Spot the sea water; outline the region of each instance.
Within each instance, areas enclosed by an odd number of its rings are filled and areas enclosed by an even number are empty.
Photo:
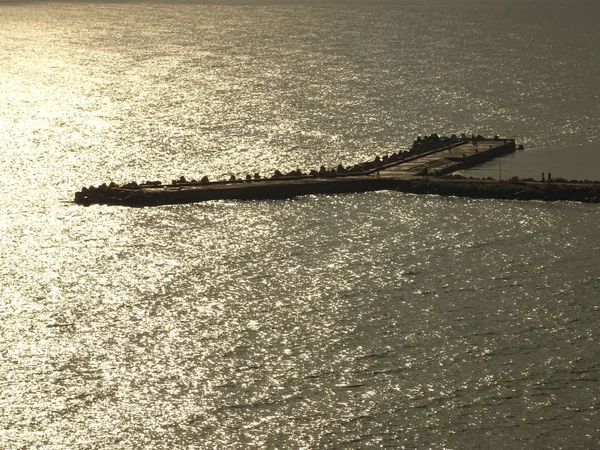
[[[600,210],[597,205],[464,199],[385,192],[331,196],[312,196],[284,201],[226,201],[138,209],[102,206],[81,207],[71,204],[75,190],[99,183],[228,176],[349,164],[407,148],[417,135],[467,133],[516,138],[525,150],[464,173],[468,176],[540,177],[542,172],[569,179],[600,179],[598,148],[600,128],[599,2],[457,0],[356,2],[68,3],[0,2],[0,443],[2,449],[142,449],[299,448],[431,448],[584,449],[600,447],[599,382]]]

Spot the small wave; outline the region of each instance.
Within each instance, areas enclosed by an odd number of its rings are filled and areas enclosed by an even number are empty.
[[[337,384],[336,387],[344,389],[354,389],[359,388],[364,386],[364,384],[360,383],[352,383],[350,384]]]
[[[477,332],[471,333],[471,336],[486,336],[497,335],[498,333],[492,331],[489,331],[485,332]]]
[[[384,358],[388,356],[390,354],[387,352],[383,352],[381,353],[372,353],[358,357],[357,359],[375,359]]]
[[[417,272],[413,270],[408,270],[404,271],[400,271],[399,274],[400,276],[417,275],[418,272]]]

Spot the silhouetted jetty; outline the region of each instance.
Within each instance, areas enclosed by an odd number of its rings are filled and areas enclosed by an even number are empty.
[[[199,202],[213,200],[234,200],[282,199],[305,195],[350,193],[383,190],[396,190],[409,193],[450,195],[463,197],[553,201],[565,200],[600,203],[600,183],[575,181],[569,182],[558,179],[551,182],[512,179],[504,181],[471,179],[451,174],[459,170],[469,168],[515,151],[517,147],[513,139],[487,138],[480,136],[460,136],[440,137],[435,134],[415,140],[410,150],[377,157],[372,160],[349,166],[338,165],[334,168],[321,167],[305,173],[298,169],[286,173],[276,170],[271,177],[264,177],[259,174],[248,174],[243,177],[231,176],[228,180],[210,181],[208,177],[188,181],[184,176],[165,184],[159,181],[131,182],[121,185],[114,183],[85,187],[75,194],[75,202],[83,205],[100,204],[134,206],[150,206]]]

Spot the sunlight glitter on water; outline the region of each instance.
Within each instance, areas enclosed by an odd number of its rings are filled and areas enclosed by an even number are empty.
[[[595,170],[590,136],[598,136],[596,27],[569,29],[569,41],[552,38],[552,28],[563,37],[570,16],[567,9],[556,27],[530,27],[530,17],[547,17],[533,5],[475,7],[467,13],[451,2],[441,9],[429,6],[299,5],[250,7],[197,5],[34,5],[2,8],[0,122],[6,136],[0,141],[2,254],[0,446],[8,448],[252,448],[291,447],[316,448],[394,445],[418,447],[593,446],[597,433],[597,378],[598,210],[589,205],[506,202],[405,195],[389,192],[265,202],[216,202],[145,209],[75,206],[65,203],[80,186],[111,181],[211,177],[352,163],[407,147],[416,135],[476,131],[522,138],[529,149],[502,163],[505,177],[514,169],[537,175],[546,163],[585,177]],[[462,33],[465,16],[484,26]],[[565,165],[565,147],[578,162]],[[476,173],[497,175],[496,165]],[[432,34],[422,33],[432,22],[439,26]],[[539,55],[540,35],[548,48]]]

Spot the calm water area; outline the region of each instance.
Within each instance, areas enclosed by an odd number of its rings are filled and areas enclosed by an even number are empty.
[[[464,173],[469,176],[540,177],[542,172],[569,179],[600,180],[600,3],[595,0],[501,0],[293,1],[205,3],[39,3],[0,1],[0,449],[356,449],[385,447],[415,449],[600,449],[600,212],[599,205],[466,199],[385,192],[332,196],[313,196],[284,201],[222,201],[151,208],[81,207],[71,203],[75,190],[100,183],[227,176],[351,164],[407,148],[418,135],[468,133],[516,138],[526,149]]]

